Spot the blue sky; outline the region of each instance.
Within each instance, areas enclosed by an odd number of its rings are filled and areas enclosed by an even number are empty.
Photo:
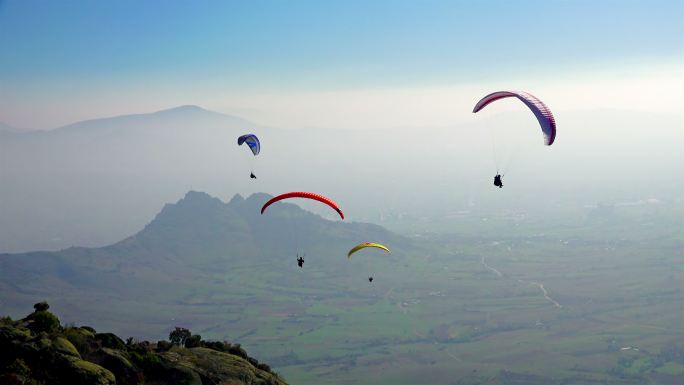
[[[684,1],[268,1],[58,1],[0,0],[0,105],[0,121],[25,127],[58,125],[71,119],[86,118],[102,113],[125,113],[128,108],[151,109],[170,103],[208,104],[232,110],[225,100],[217,102],[226,92],[251,94],[350,90],[377,87],[422,87],[540,77],[559,78],[600,68],[669,64],[677,66],[684,62]],[[94,97],[103,101],[98,105],[87,106]],[[163,103],[155,99],[155,95],[164,94]],[[55,113],[70,106],[71,113]],[[125,100],[135,100],[135,106],[129,106]]]

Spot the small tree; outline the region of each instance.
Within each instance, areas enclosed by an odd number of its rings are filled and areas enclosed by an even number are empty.
[[[188,329],[180,327],[176,327],[169,335],[169,340],[174,344],[178,346],[185,346],[186,340],[191,337],[191,333]]]

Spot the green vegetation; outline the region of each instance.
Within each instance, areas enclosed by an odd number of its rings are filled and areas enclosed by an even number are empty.
[[[49,312],[47,303],[35,305],[35,312],[20,320],[14,321],[5,316],[0,324],[0,384],[38,385],[48,384],[99,385],[139,385],[151,383],[200,385],[207,382],[216,384],[221,383],[259,385],[285,385],[284,381],[267,366],[259,363],[240,348],[237,355],[233,354],[235,346],[227,342],[201,341],[200,336],[191,336],[189,340],[203,347],[190,348],[172,347],[170,342],[164,341],[167,345],[162,349],[146,341],[140,342],[130,339],[125,343],[116,335],[109,333],[95,333],[93,328],[62,327],[57,317]]]
[[[300,385],[369,384],[552,385],[681,385],[684,360],[684,271],[682,267],[684,200],[667,205],[620,206],[606,214],[568,213],[561,224],[553,218],[544,221],[506,212],[490,216],[486,227],[476,215],[441,221],[441,233],[420,232],[411,238],[398,236],[371,224],[329,222],[286,205],[274,206],[270,216],[258,215],[265,197],[236,198],[228,205],[194,192],[176,205],[169,205],[140,234],[106,248],[6,256],[0,259],[0,279],[21,289],[2,298],[8,308],[14,301],[40,300],[25,293],[47,295],[57,287],[73,308],[59,317],[70,321],[89,316],[88,322],[118,334],[166,339],[178,324],[188,327],[184,344],[196,333],[190,344],[210,363],[214,358],[204,348],[242,359],[256,369],[267,366],[249,360],[244,349],[259,357],[292,382]],[[149,373],[168,373],[162,362],[177,359],[187,365],[173,373],[192,381],[194,361],[169,341],[146,345],[129,338],[123,358],[106,355],[124,374],[128,363]],[[106,352],[92,330],[68,327],[62,332],[86,360],[95,352]],[[349,261],[345,255],[350,246],[366,240],[380,241],[393,249],[390,255],[363,254]],[[306,249],[306,266],[298,268],[294,259],[298,249]],[[207,341],[203,339],[240,341],[243,345]],[[36,262],[26,267],[27,257]]]
[[[169,338],[170,342],[178,346],[185,346],[186,340],[191,337],[191,332],[185,328],[177,327],[170,333]]]

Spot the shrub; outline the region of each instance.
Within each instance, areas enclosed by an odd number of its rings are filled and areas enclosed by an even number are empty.
[[[61,328],[59,319],[53,314],[47,311],[36,311],[33,315],[32,320],[34,321],[30,324],[29,328],[36,332],[43,332],[52,333],[57,331]]]
[[[192,348],[201,346],[201,336],[199,335],[192,335],[186,339],[185,342],[185,347],[188,348]]]
[[[244,359],[248,358],[247,352],[243,349],[242,349],[240,343],[232,345],[233,344],[229,344],[227,348],[228,348],[226,352],[230,354],[238,356]]]
[[[130,344],[126,345],[126,351],[130,352],[134,352],[142,354],[145,354],[149,352],[152,352],[152,345],[147,341],[143,341],[139,342],[134,340]]]
[[[133,352],[129,354],[132,360],[132,361],[146,372],[154,371],[156,369],[162,364],[161,360],[155,353],[149,352],[137,353],[139,352]]]
[[[157,350],[161,352],[167,351],[171,349],[173,345],[171,342],[163,340],[161,340],[157,342]]]
[[[257,368],[270,373],[271,371],[271,370],[270,366],[264,363],[260,363],[256,366]]]
[[[230,344],[219,341],[202,341],[201,344],[202,346],[207,348],[210,349],[221,352],[226,352],[228,351],[227,346],[231,345]]]

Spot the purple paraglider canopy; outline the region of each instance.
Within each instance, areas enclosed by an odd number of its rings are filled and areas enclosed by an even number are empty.
[[[524,103],[535,115],[541,127],[544,137],[544,141],[545,145],[550,145],[554,142],[556,134],[556,125],[554,117],[549,108],[540,100],[534,96],[526,92],[504,91],[499,91],[490,94],[482,98],[475,106],[472,113],[476,113],[492,102],[503,98],[512,97],[516,97]]]

